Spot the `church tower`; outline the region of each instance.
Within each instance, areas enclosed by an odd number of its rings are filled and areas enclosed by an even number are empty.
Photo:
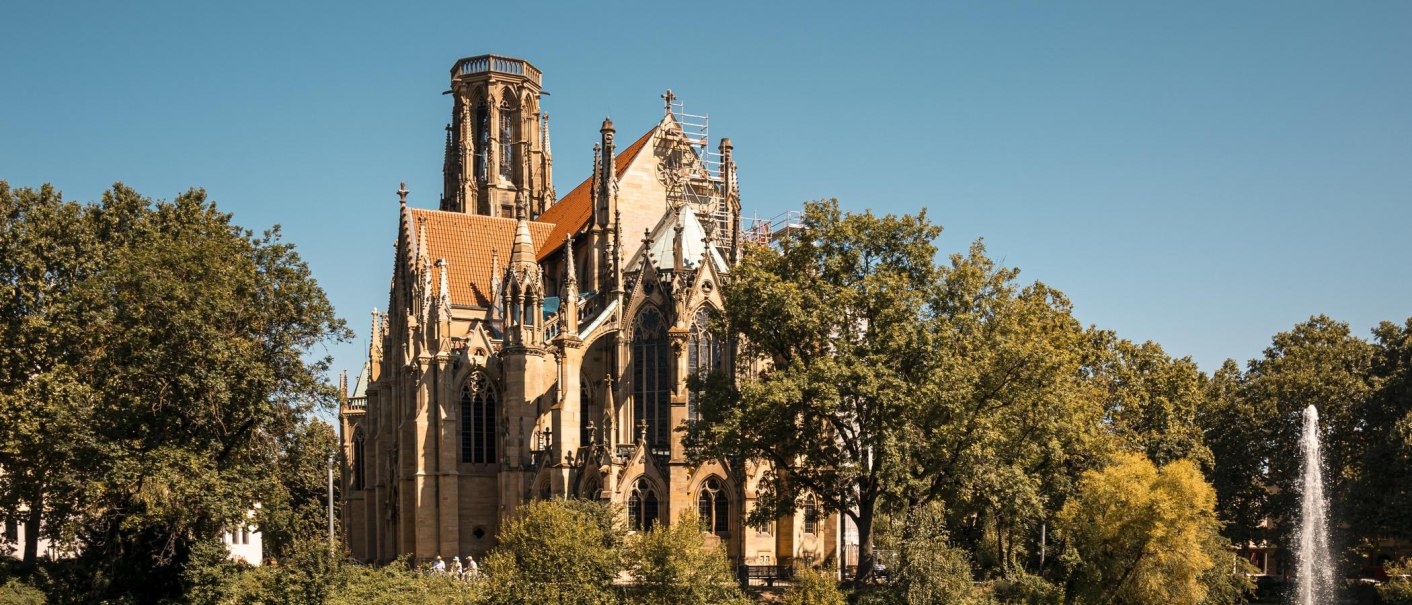
[[[556,201],[552,183],[552,162],[549,140],[549,116],[540,110],[542,72],[527,61],[493,54],[459,59],[452,68],[450,94],[454,101],[451,121],[446,128],[444,168],[444,188],[440,204],[440,210],[510,218],[515,216],[516,199],[524,199],[529,218],[534,219]]]

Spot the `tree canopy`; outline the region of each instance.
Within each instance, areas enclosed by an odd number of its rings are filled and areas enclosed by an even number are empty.
[[[154,201],[119,183],[96,204],[67,203],[53,188],[15,189],[0,181],[0,212],[4,217],[0,256],[0,400],[8,413],[0,415],[0,488],[6,511],[28,510],[27,527],[76,550],[83,572],[78,574],[95,597],[124,594],[153,599],[179,591],[179,570],[195,542],[214,536],[280,488],[277,459],[309,410],[333,404],[334,391],[326,379],[327,361],[310,357],[318,344],[349,334],[305,264],[275,228],[258,235],[236,225],[197,189],[167,201]]]

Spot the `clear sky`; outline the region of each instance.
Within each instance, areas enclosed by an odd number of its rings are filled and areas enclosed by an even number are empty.
[[[946,229],[938,245],[950,253],[983,236],[993,257],[1069,294],[1080,319],[1194,358],[1205,369],[1259,355],[1272,335],[1318,312],[1349,322],[1360,335],[1381,319],[1404,320],[1412,308],[1412,2],[1180,2],[753,3],[661,2],[254,3],[9,2],[0,10],[0,177],[19,187],[53,182],[71,199],[93,200],[119,179],[149,196],[169,198],[189,187],[202,187],[242,225],[256,229],[281,224],[358,338],[328,350],[354,373],[365,352],[370,309],[386,306],[399,181],[407,181],[415,207],[437,205],[450,66],[459,57],[493,52],[526,58],[544,70],[559,192],[587,177],[599,121],[611,114],[622,138],[632,141],[660,118],[662,90],[671,86],[693,113],[710,113],[713,136],[734,139],[746,214],[772,215],[821,197],[838,197],[846,209],[910,214],[923,207]]]

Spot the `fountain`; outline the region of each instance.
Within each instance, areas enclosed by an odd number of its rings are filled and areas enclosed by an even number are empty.
[[[1299,484],[1301,499],[1300,523],[1295,534],[1296,551],[1296,605],[1327,605],[1334,602],[1334,567],[1328,544],[1328,509],[1322,477],[1322,462],[1317,409],[1311,404],[1303,411],[1303,425],[1300,443],[1302,462]]]

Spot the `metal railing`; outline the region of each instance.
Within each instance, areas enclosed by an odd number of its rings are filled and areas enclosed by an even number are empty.
[[[523,77],[538,85],[542,85],[542,72],[527,61],[522,59],[492,55],[482,55],[460,59],[455,65],[452,70],[453,77],[463,75],[491,72]]]

